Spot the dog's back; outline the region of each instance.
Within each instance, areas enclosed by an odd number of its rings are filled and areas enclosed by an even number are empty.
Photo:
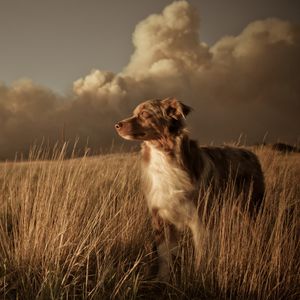
[[[257,157],[254,153],[245,149],[229,147],[200,147],[199,150],[202,160],[203,168],[202,178],[198,179],[204,184],[211,184],[214,191],[222,192],[229,186],[233,187],[236,195],[243,193],[243,201],[248,203],[242,203],[249,205],[249,211],[252,213],[256,212],[260,207],[264,196],[265,189],[263,173]]]

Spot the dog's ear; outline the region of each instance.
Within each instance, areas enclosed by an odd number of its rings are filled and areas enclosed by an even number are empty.
[[[167,98],[163,100],[162,101],[162,105],[164,109],[165,114],[168,116],[177,120],[183,118],[185,119],[188,114],[192,111],[192,108],[184,104],[175,98]]]

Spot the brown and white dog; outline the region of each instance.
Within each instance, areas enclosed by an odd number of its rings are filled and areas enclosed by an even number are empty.
[[[142,148],[142,163],[144,190],[148,205],[151,214],[159,260],[159,268],[158,279],[169,280],[171,256],[177,245],[177,231],[187,226],[192,232],[196,256],[196,264],[199,264],[200,256],[197,254],[203,240],[204,232],[203,225],[199,216],[199,192],[209,189],[215,194],[224,191],[230,182],[234,182],[235,189],[238,194],[242,192],[249,195],[251,199],[249,208],[252,213],[260,207],[264,194],[264,179],[260,164],[255,154],[247,150],[228,147],[198,147],[197,143],[189,138],[185,123],[185,118],[192,109],[174,98],[169,98],[162,100],[149,100],[138,105],[134,111],[133,116],[117,123],[115,127],[119,135],[125,139],[143,141]]]

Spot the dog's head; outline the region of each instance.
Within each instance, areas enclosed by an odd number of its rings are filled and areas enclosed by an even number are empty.
[[[151,140],[155,140],[172,135],[177,136],[185,126],[185,118],[191,110],[191,108],[174,98],[168,98],[161,100],[149,100],[144,102],[137,106],[133,113],[132,117],[123,120],[117,123],[115,127],[119,135],[125,139],[132,140],[140,140],[144,141]]]

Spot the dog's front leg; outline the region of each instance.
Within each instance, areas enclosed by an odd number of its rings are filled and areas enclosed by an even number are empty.
[[[154,230],[156,247],[158,255],[159,264],[159,268],[157,276],[157,279],[161,281],[170,281],[170,272],[172,268],[172,255],[176,255],[177,250],[178,246],[178,235],[176,227],[172,224],[166,221],[161,218],[157,209],[152,209],[152,225]]]
[[[196,269],[199,269],[202,257],[204,252],[207,245],[207,230],[206,230],[197,214],[195,214],[195,215],[192,219],[189,225],[190,228],[192,233],[194,245],[195,259],[195,263]]]

